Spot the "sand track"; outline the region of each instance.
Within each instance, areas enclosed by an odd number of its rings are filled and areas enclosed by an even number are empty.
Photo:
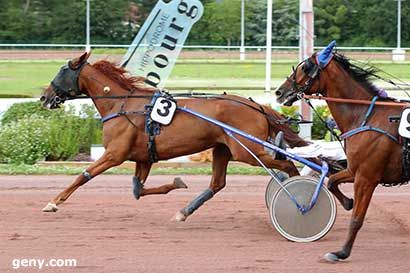
[[[410,186],[377,189],[364,226],[359,235],[349,261],[334,265],[321,263],[320,258],[325,252],[337,250],[345,240],[350,213],[346,212],[338,205],[337,221],[329,234],[318,242],[302,244],[288,242],[275,231],[270,223],[264,203],[264,192],[268,177],[256,176],[230,176],[226,188],[207,203],[184,223],[170,221],[174,214],[208,185],[209,176],[182,176],[190,189],[175,191],[165,196],[151,196],[135,201],[131,192],[131,176],[99,176],[81,188],[54,214],[40,212],[41,208],[60,191],[72,181],[72,176],[0,176],[0,272],[40,272],[37,268],[21,268],[17,271],[12,268],[12,260],[17,258],[44,259],[62,259],[73,258],[77,260],[77,268],[43,268],[41,272],[209,272],[387,272],[410,272]],[[152,176],[147,185],[157,185],[170,182],[173,176]],[[351,192],[351,188],[345,187],[346,192]]]

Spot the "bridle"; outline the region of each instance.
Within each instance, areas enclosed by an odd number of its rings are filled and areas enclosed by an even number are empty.
[[[53,88],[56,95],[53,99],[53,103],[57,105],[62,103],[66,100],[78,97],[82,93],[79,84],[79,76],[82,70],[88,62],[86,61],[81,63],[74,68],[70,60],[66,65],[62,66],[59,72],[56,76],[52,81],[51,84]]]
[[[297,65],[296,70],[293,66],[292,68],[293,72],[293,77],[289,80],[291,81],[291,85],[292,97],[296,97],[299,100],[303,98],[305,92],[311,89],[315,81],[316,80],[320,80],[320,73],[322,69],[319,65],[312,61],[308,58],[302,62]],[[303,65],[302,70],[307,76],[308,77],[304,84],[300,85],[297,82],[297,71],[299,66],[300,66]]]
[[[331,134],[338,140],[344,150],[344,146],[341,143],[340,137],[337,135],[333,129],[329,127],[327,123],[322,119],[305,94],[305,92],[311,89],[315,81],[316,80],[320,81],[320,72],[324,69],[319,65],[317,64],[309,58],[298,64],[295,70],[293,66],[293,76],[291,80],[291,90],[292,92],[291,99],[296,98],[297,100],[304,99],[309,106],[316,114],[319,119],[324,125]],[[300,65],[303,65],[302,69],[308,78],[302,86],[297,85],[296,76],[297,70]],[[313,93],[319,93],[319,89],[317,91]],[[320,88],[320,82],[319,85]]]

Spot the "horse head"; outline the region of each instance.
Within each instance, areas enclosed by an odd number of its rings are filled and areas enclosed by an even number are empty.
[[[64,103],[65,100],[75,98],[87,91],[83,90],[83,89],[79,80],[79,77],[82,70],[88,63],[87,61],[91,53],[86,52],[79,57],[72,59],[66,64],[62,66],[57,74],[46,89],[40,99],[43,102],[43,106],[50,109],[58,108],[60,104]]]
[[[332,41],[328,46],[318,53],[315,53],[311,56],[298,64],[287,78],[284,83],[275,90],[275,94],[277,97],[277,102],[289,106],[303,97],[303,94],[309,94],[320,93],[324,90],[323,85],[320,81],[320,77],[321,71],[325,69],[331,62],[333,57],[333,49],[337,42]]]

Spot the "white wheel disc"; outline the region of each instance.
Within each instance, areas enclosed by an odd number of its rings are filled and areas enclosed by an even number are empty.
[[[269,208],[271,221],[274,226],[280,234],[289,240],[297,242],[309,242],[317,240],[323,237],[332,227],[336,218],[336,204],[332,194],[324,187],[321,188],[319,196],[316,203],[311,210],[304,214],[300,212],[283,188],[278,187],[271,200]],[[284,181],[283,185],[295,198],[300,205],[305,207],[309,206],[312,197],[316,187],[318,180],[311,177],[296,176]]]
[[[273,195],[279,186],[276,181],[272,178],[271,178],[266,188],[265,195],[265,204],[268,209],[271,202]]]
[[[273,196],[276,190],[280,187],[276,181],[272,178],[271,178],[266,188],[265,193],[265,204],[268,209],[271,202]],[[279,174],[278,178],[284,180],[290,177],[286,174],[287,173],[281,172],[277,173]]]

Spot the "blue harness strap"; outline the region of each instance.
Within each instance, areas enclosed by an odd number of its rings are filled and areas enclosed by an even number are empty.
[[[111,114],[102,118],[101,117],[101,122],[103,123],[115,118],[119,117],[121,114],[119,113],[115,113]]]
[[[362,127],[366,125],[367,122],[369,117],[370,117],[372,113],[376,102],[378,98],[378,96],[374,96],[370,105],[367,111],[363,121],[362,122],[360,126]]]
[[[344,139],[348,138],[359,133],[366,131],[374,131],[385,135],[395,142],[399,144],[399,139],[388,132],[382,129],[376,127],[372,127],[368,125],[367,126],[363,126],[349,131],[341,135],[341,138]]]
[[[342,134],[340,138],[345,139],[362,132],[367,131],[374,131],[385,135],[391,139],[393,141],[399,144],[400,143],[397,137],[394,136],[388,132],[382,129],[368,125],[366,125],[367,122],[369,118],[373,112],[375,104],[378,98],[378,96],[374,96],[376,97],[373,97],[372,101],[360,126],[360,127],[351,130],[347,132]]]

